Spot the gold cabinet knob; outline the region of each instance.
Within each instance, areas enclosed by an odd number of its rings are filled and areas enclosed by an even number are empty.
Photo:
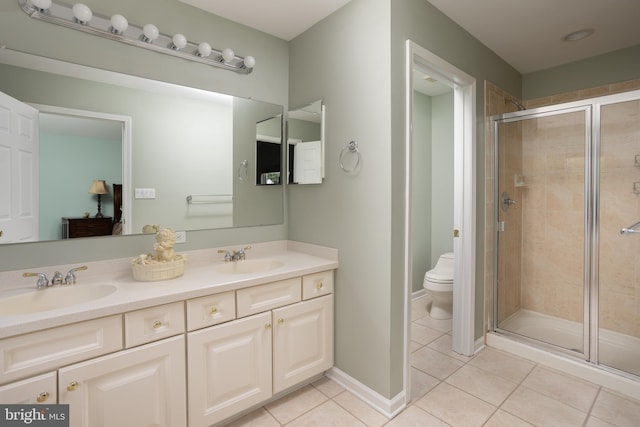
[[[271,330],[272,326],[270,323],[265,325],[265,330]]]
[[[49,393],[45,391],[46,392],[41,392],[37,397],[37,402],[40,403],[44,402],[48,399],[50,395]]]
[[[208,314],[213,315],[217,314],[218,311],[216,307],[211,307]]]
[[[319,282],[317,282],[316,285],[316,289],[321,290],[323,287],[323,282],[321,281]]]
[[[79,383],[77,381],[73,381],[68,384],[67,389],[69,391],[74,391],[79,387]]]
[[[162,322],[159,320],[157,320],[153,322],[153,328],[156,329],[160,329],[158,328],[162,327]]]
[[[283,325],[285,321],[283,318],[279,318],[281,319],[278,319],[278,325]]]
[[[3,235],[3,230],[0,230],[0,237],[4,236]]]

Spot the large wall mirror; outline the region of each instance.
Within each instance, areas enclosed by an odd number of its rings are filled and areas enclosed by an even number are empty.
[[[306,105],[289,111],[287,120],[288,136],[288,182],[294,184],[320,184],[324,176],[324,162],[325,152],[324,143],[325,107],[321,99]]]
[[[103,217],[118,217],[117,206],[121,204],[123,234],[139,234],[156,225],[181,230],[192,230],[280,224],[284,221],[284,186],[256,185],[256,147],[258,132],[274,141],[281,140],[283,106],[159,82],[58,61],[0,48],[0,92],[38,110],[39,114],[34,124],[39,141],[33,165],[33,183],[37,197],[31,206],[21,207],[20,211],[36,217],[37,231],[25,240],[10,232],[9,216],[16,203],[15,195],[24,190],[10,186],[0,194],[0,229],[4,230],[0,243],[53,240],[62,238],[62,218],[96,218],[99,196]],[[98,196],[88,192],[94,180],[104,180],[109,193]],[[10,165],[12,154],[0,144],[0,163]],[[12,178],[3,173],[4,186]],[[258,126],[268,121],[271,126]]]

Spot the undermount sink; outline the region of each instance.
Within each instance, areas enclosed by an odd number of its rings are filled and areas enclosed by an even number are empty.
[[[266,259],[252,259],[248,260],[243,260],[227,262],[223,264],[220,264],[214,267],[217,272],[228,274],[254,274],[269,271],[281,267],[285,264],[281,261]]]
[[[64,308],[96,300],[107,296],[115,292],[117,288],[113,285],[107,284],[102,285],[61,285],[54,287],[39,290],[35,289],[31,292],[0,299],[0,316],[36,313]]]

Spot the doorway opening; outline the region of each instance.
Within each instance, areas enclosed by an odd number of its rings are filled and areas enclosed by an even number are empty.
[[[454,173],[450,175],[452,194],[448,195],[451,205],[453,221],[448,224],[443,224],[441,228],[448,228],[450,238],[440,237],[441,241],[432,252],[440,252],[450,247],[454,255],[452,333],[452,350],[460,354],[471,355],[476,351],[475,333],[475,238],[476,234],[475,223],[476,210],[475,190],[476,174],[475,133],[475,98],[476,86],[475,79],[412,41],[406,40],[406,124],[406,150],[405,239],[405,363],[404,378],[406,402],[411,402],[411,305],[415,282],[421,281],[414,267],[414,234],[417,222],[413,214],[417,187],[424,183],[415,182],[416,126],[415,120],[416,100],[420,82],[435,80],[441,89],[452,93],[453,132],[448,149],[453,152],[449,160]],[[430,259],[436,258],[441,254],[432,253]]]

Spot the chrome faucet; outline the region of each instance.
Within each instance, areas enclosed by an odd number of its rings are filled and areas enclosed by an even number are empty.
[[[63,283],[67,285],[71,284],[75,284],[76,280],[75,272],[78,271],[85,270],[89,267],[85,266],[81,266],[69,270],[63,280],[63,275],[58,271],[55,272],[50,282],[45,273],[35,273],[27,272],[23,273],[23,277],[38,277],[36,284],[37,289],[42,289],[56,285],[62,285]]]
[[[251,249],[251,246],[247,246],[238,250],[228,251],[230,250],[218,250],[218,253],[224,253],[225,255],[224,260],[225,258],[225,262],[244,260],[246,259],[246,252],[244,251]]]

